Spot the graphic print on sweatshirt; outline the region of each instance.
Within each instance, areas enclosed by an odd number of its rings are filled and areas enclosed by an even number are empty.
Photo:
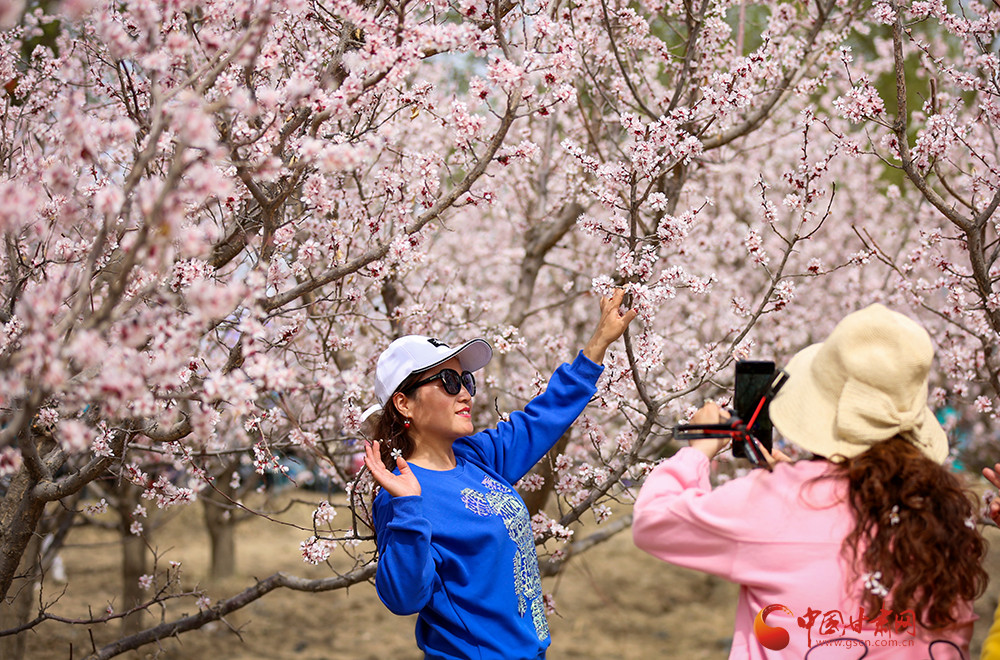
[[[513,490],[488,476],[484,476],[482,483],[487,489],[486,493],[470,488],[462,489],[462,499],[467,509],[480,516],[498,515],[502,519],[510,537],[517,546],[513,567],[515,591],[517,596],[519,614],[523,617],[530,607],[532,619],[538,639],[543,641],[549,637],[549,629],[545,615],[541,584],[533,535],[528,512],[522,501]]]

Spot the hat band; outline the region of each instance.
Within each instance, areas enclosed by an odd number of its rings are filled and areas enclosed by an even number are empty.
[[[920,396],[916,397],[915,404],[911,410],[899,411],[892,400],[884,391],[855,379],[848,379],[839,398],[835,423],[838,432],[842,437],[865,444],[869,444],[889,439],[897,435],[908,434],[920,445],[919,438],[924,425],[927,412],[926,406],[922,405]]]

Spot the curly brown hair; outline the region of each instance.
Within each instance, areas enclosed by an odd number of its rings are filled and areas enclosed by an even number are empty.
[[[380,413],[375,414],[371,430],[371,437],[380,442],[380,457],[386,468],[391,471],[396,468],[396,460],[392,455],[393,450],[398,449],[404,459],[409,459],[415,448],[415,444],[409,436],[406,423],[406,419],[398,410],[390,398]],[[415,372],[406,378],[395,391],[406,392],[414,382],[418,381],[422,372]]]
[[[888,591],[887,597],[866,590],[862,605],[878,613],[888,601],[896,615],[911,609],[922,626],[929,629],[939,629],[955,624],[959,603],[973,601],[984,593],[989,577],[981,565],[987,547],[975,524],[978,514],[974,499],[955,474],[928,458],[908,440],[898,436],[874,446],[862,454],[839,464],[833,474],[847,479],[848,501],[856,522],[854,529],[843,541],[842,551],[856,571],[855,579],[863,572],[869,575],[880,573],[879,581]]]

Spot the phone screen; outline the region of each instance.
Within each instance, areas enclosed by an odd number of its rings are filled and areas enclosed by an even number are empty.
[[[745,360],[737,362],[736,367],[734,401],[733,406],[737,415],[744,423],[748,424],[775,375],[775,364],[771,361],[751,361]],[[755,438],[770,452],[773,445],[773,430],[768,411],[768,405],[766,402],[758,414],[750,433]],[[746,447],[743,442],[735,442],[733,446],[733,454],[738,457],[747,458]]]

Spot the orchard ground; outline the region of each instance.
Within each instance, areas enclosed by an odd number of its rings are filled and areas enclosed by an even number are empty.
[[[634,548],[627,530],[571,561],[560,576],[543,580],[546,591],[555,595],[558,614],[550,616],[553,641],[550,659],[616,658],[642,660],[653,658],[718,659],[727,657],[738,588],[722,580],[664,564]],[[364,582],[349,589],[317,594],[277,590],[220,622],[120,657],[171,660],[358,660],[375,659],[420,660],[413,639],[413,619],[393,616],[379,603],[373,586]],[[201,506],[194,505],[178,512],[155,531],[154,544],[166,560],[182,561],[183,587],[202,586],[213,599],[230,595],[279,570],[310,578],[331,576],[329,567],[303,563],[297,546],[309,533],[254,517],[238,528],[237,576],[216,582],[208,579],[208,538],[201,521]],[[68,576],[67,585],[46,585],[44,596],[51,601],[62,588],[66,590],[51,612],[71,618],[85,618],[89,608],[97,615],[120,596],[119,547],[112,532],[93,526],[76,531],[63,554]],[[91,648],[91,634],[98,647],[118,637],[119,624],[84,627],[47,622],[30,634],[27,658],[34,660],[61,660],[84,657]],[[977,658],[1000,593],[1000,530],[991,526],[984,532],[991,546],[986,566],[993,580],[976,607],[979,619],[972,645],[972,658]],[[279,517],[301,524],[307,523],[312,508],[302,503]],[[280,505],[301,497],[316,502],[315,494],[284,493]],[[197,606],[189,598],[169,613],[191,612]],[[147,624],[154,624],[158,613],[147,616]]]

